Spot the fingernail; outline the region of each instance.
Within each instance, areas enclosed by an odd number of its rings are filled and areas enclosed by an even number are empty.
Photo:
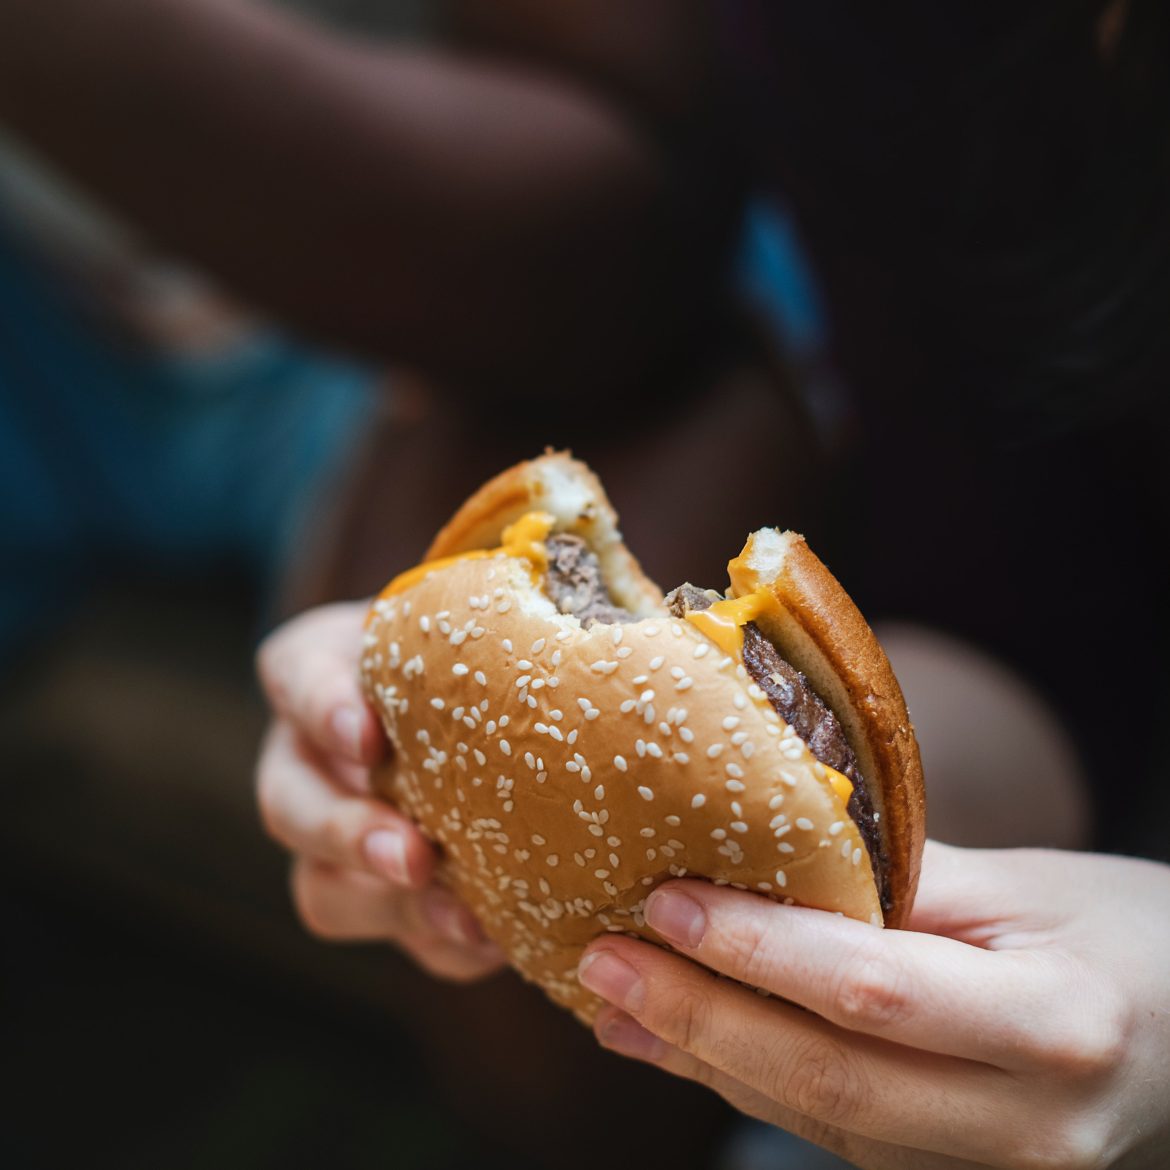
[[[707,924],[704,910],[697,901],[677,891],[664,889],[654,892],[646,902],[645,913],[646,920],[653,929],[667,941],[690,948],[698,946],[704,935]]]
[[[601,1024],[598,1030],[598,1039],[603,1046],[626,1056],[651,1061],[660,1059],[667,1047],[664,1041],[647,1030],[626,1013],[616,1013]]]
[[[338,745],[353,760],[360,761],[362,757],[362,718],[358,710],[350,705],[341,705],[334,709],[331,716],[331,729]]]
[[[583,957],[578,968],[578,980],[587,988],[608,1001],[631,1011],[638,1011],[644,1005],[645,993],[640,976],[632,966],[608,950],[597,950]]]
[[[480,946],[486,940],[473,917],[466,910],[445,898],[433,900],[426,910],[426,915],[432,926],[437,932],[449,941],[464,946]]]
[[[376,829],[367,834],[364,844],[365,853],[371,864],[380,874],[400,885],[407,886],[411,884],[407,866],[405,842],[401,833],[392,829]]]

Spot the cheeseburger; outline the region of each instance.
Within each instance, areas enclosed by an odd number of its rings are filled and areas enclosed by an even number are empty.
[[[601,1004],[574,977],[580,952],[600,932],[622,932],[656,941],[641,912],[652,889],[671,877],[695,877],[894,928],[904,922],[914,897],[924,836],[922,766],[901,692],[878,642],[847,594],[798,534],[761,528],[729,564],[729,584],[722,593],[685,584],[664,596],[622,543],[615,513],[591,470],[560,452],[518,465],[482,487],[438,534],[422,563],[391,581],[369,611],[361,666],[363,682],[395,750],[374,784],[441,848],[440,878],[470,906],[519,972],[587,1022]]]

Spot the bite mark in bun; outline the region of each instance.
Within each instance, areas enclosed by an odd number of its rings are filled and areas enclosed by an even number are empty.
[[[648,893],[669,877],[695,876],[888,926],[902,923],[913,899],[923,838],[922,770],[899,688],[872,633],[841,587],[795,534],[760,529],[729,566],[729,597],[681,586],[666,601],[622,543],[616,517],[593,473],[564,454],[550,454],[507,471],[476,493],[439,534],[422,565],[395,579],[375,602],[367,623],[362,677],[396,751],[375,783],[442,847],[442,877],[473,909],[519,971],[586,1020],[600,1005],[574,978],[581,950],[597,934],[612,930],[654,939],[641,912]]]

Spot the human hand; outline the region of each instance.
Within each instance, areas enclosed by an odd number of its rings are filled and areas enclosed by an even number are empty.
[[[776,904],[756,895],[694,881],[669,881],[647,899],[646,920],[679,954],[613,934],[593,943],[581,963],[580,980],[610,1002],[595,1024],[602,1045],[712,1087],[740,1110],[827,1147],[867,1169],[984,1166],[1019,1168],[1160,1167],[1170,1163],[1170,867],[1130,859],[1048,851],[972,851],[929,843],[910,930],[887,931],[823,912]],[[770,999],[712,972],[770,991]]]
[[[435,851],[412,823],[370,792],[369,768],[380,761],[388,747],[376,718],[360,691],[357,672],[365,604],[347,603],[311,610],[280,627],[259,647],[256,669],[275,714],[257,764],[257,790],[261,815],[268,833],[293,854],[292,885],[294,901],[303,924],[324,940],[393,941],[430,973],[453,980],[471,980],[501,967],[503,954],[485,938],[469,909],[433,880]]]

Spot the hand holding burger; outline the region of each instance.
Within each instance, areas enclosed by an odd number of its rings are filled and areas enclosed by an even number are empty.
[[[882,899],[879,840],[856,917],[897,916],[901,890],[901,931],[875,930],[868,922],[783,903],[790,895],[725,878],[693,882],[670,855],[633,922],[587,923],[562,956],[584,947],[578,975],[590,995],[573,1003],[569,970],[551,992],[590,1016],[604,1046],[710,1086],[743,1112],[801,1134],[868,1168],[1164,1166],[1170,1156],[1170,1105],[1164,1074],[1170,1063],[1170,920],[1170,869],[1151,863],[1057,852],[960,850],[928,843],[918,900],[910,907],[912,861]],[[276,634],[261,657],[262,675],[280,716],[260,765],[262,802],[272,832],[300,853],[298,895],[303,917],[323,935],[397,940],[433,972],[465,977],[495,969],[501,954],[480,939],[469,910],[429,878],[438,856],[410,822],[367,792],[367,766],[381,754],[373,713],[361,704],[352,664],[362,656],[368,688],[382,684],[370,651],[381,644],[374,628],[361,647],[359,606],[314,611]],[[866,826],[853,776],[867,766],[846,735],[854,759],[835,757],[824,775],[860,837]],[[552,548],[567,588],[552,604],[556,612],[600,601],[574,548]],[[437,610],[432,628],[453,648],[483,639],[502,601],[493,588],[470,629]],[[825,752],[841,749],[829,719],[805,700],[803,683],[785,700],[806,711],[802,741]],[[689,611],[715,608],[736,631],[755,623],[701,591],[683,590],[671,600],[685,638]],[[501,535],[452,523],[437,541],[436,556],[499,547]],[[406,883],[365,840],[392,830],[409,860]],[[505,785],[490,790],[499,805],[480,826],[495,858],[508,794]],[[637,753],[622,775],[640,789],[656,755]],[[627,617],[660,598],[618,589]],[[399,796],[393,760],[375,769],[380,790]],[[599,623],[612,648],[602,663],[629,661],[636,651],[618,658],[611,620]],[[623,555],[607,565],[630,584],[640,579]],[[478,681],[468,662],[452,657],[449,676]],[[644,716],[654,700],[640,691],[625,715]],[[436,693],[452,719],[482,721]],[[599,781],[568,770],[596,801]],[[357,705],[360,719],[333,721],[332,712]],[[424,819],[440,805],[419,786]],[[535,687],[531,670],[526,700],[565,685]],[[513,545],[533,539],[531,529],[511,533]],[[668,1127],[672,1118],[647,1115],[646,1125]],[[772,838],[778,853],[795,829]],[[434,794],[439,774],[421,768]],[[424,582],[435,565],[404,580]],[[505,891],[516,879],[496,874]]]

